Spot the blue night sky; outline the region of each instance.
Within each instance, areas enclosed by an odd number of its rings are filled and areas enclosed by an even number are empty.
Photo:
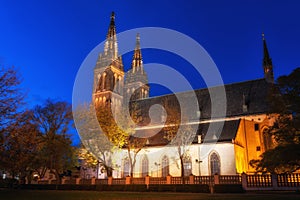
[[[289,73],[295,68],[300,66],[299,48],[300,44],[300,22],[299,18],[300,2],[296,0],[273,1],[269,0],[229,0],[225,1],[217,0],[206,1],[196,0],[153,0],[149,1],[131,0],[115,0],[111,1],[97,0],[65,0],[61,1],[55,0],[51,1],[31,0],[10,0],[0,2],[0,64],[6,66],[14,65],[21,74],[23,81],[22,86],[28,93],[28,102],[33,105],[39,103],[48,97],[71,102],[73,84],[77,71],[87,54],[97,45],[104,40],[106,35],[111,11],[115,11],[117,32],[123,31],[134,28],[152,26],[173,29],[181,32],[193,38],[203,46],[214,60],[220,71],[225,83],[230,83],[259,78],[263,77],[262,66],[262,50],[261,31],[265,32],[269,50],[274,65],[275,77]],[[167,56],[159,56],[151,51],[143,51],[144,63],[155,62],[182,67],[185,63]],[[124,62],[127,69],[130,65],[131,54]],[[151,91],[153,95],[161,93],[159,92]]]

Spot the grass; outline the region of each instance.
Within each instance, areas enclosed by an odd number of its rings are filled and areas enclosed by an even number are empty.
[[[248,200],[282,200],[299,199],[300,195],[293,193],[257,193],[235,194],[212,194],[190,193],[171,193],[149,192],[140,193],[136,192],[108,192],[86,191],[52,191],[30,190],[0,190],[0,200],[118,200],[116,199],[125,200],[138,200],[142,199],[151,200],[155,199],[170,200],[178,199],[191,200],[195,199],[200,200],[239,200],[243,199]]]

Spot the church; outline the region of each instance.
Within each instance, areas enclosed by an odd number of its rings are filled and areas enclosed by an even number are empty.
[[[217,174],[222,175],[234,175],[244,173],[252,173],[256,171],[248,164],[252,159],[259,159],[263,152],[272,147],[274,141],[269,136],[264,134],[264,130],[274,122],[274,116],[269,113],[268,96],[274,80],[272,61],[269,54],[265,38],[263,36],[263,60],[262,64],[264,76],[260,79],[228,84],[224,85],[227,101],[226,115],[211,118],[211,105],[209,89],[218,91],[218,86],[179,93],[185,98],[189,98],[191,92],[196,94],[200,112],[195,114],[197,120],[192,120],[192,126],[196,126],[191,142],[185,148],[185,155],[181,166],[177,146],[168,145],[169,141],[166,137],[166,131],[158,126],[149,126],[145,129],[141,128],[135,131],[148,136],[144,147],[137,154],[132,177],[142,177],[148,175],[154,177],[181,176],[182,171],[180,167],[184,167],[184,175],[204,176]],[[117,105],[121,105],[125,99],[129,99],[131,104],[136,104],[142,109],[142,113],[147,113],[152,105],[158,104],[178,107],[175,93],[156,97],[149,97],[150,88],[147,82],[147,74],[143,67],[141,44],[141,38],[137,33],[136,44],[131,65],[131,71],[125,75],[122,58],[118,53],[118,47],[114,13],[112,13],[103,52],[99,54],[94,70],[93,102],[96,107],[110,106],[112,101]],[[130,166],[127,151],[120,150],[112,155],[113,169],[112,175],[115,179],[129,176]],[[208,127],[222,123],[222,129],[218,130],[219,135],[207,135]],[[158,129],[157,134],[150,134]]]

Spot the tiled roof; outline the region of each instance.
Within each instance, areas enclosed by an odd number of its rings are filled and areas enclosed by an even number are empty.
[[[264,79],[259,79],[248,81],[224,85],[226,96],[227,101],[226,114],[227,117],[265,113],[268,111],[268,106],[267,97],[271,84]],[[182,92],[177,94],[185,98],[189,99],[191,95],[194,91],[197,96],[199,104],[199,109],[201,112],[201,119],[211,119],[211,100],[209,90],[213,92],[219,90],[221,86],[216,86],[218,87],[213,87],[208,90],[207,88],[193,91]],[[142,109],[144,113],[147,113],[150,107],[155,104],[163,104],[162,102],[167,99],[173,101],[178,104],[176,97],[173,93],[169,95],[159,96],[135,101]],[[247,105],[247,110],[243,109],[243,105]]]
[[[226,118],[237,116],[244,116],[265,113],[267,113],[269,108],[267,97],[272,85],[264,79],[258,79],[237,83],[224,85],[227,101],[227,107]],[[240,120],[225,120],[223,128],[221,129],[217,126],[212,126],[212,131],[218,133],[219,137],[210,134],[206,136],[209,125],[217,125],[222,122],[214,122],[202,123],[211,119],[210,112],[211,114],[211,103],[209,90],[214,92],[220,90],[219,86],[208,89],[201,89],[193,91],[183,92],[177,94],[184,98],[189,98],[194,91],[197,96],[201,113],[200,119],[196,119],[196,122],[201,122],[198,128],[197,135],[203,135],[203,139],[207,142],[222,141],[231,141],[236,136]],[[179,105],[175,95],[173,94],[143,99],[135,101],[142,110],[144,117],[144,123],[149,122],[148,116],[149,108],[155,104],[162,104],[166,101],[175,105],[175,107]],[[138,134],[148,138],[148,146],[159,146],[168,144],[169,141],[165,138],[166,132],[157,128],[150,128],[137,131]],[[198,143],[198,137],[196,136],[193,141],[193,143]],[[218,116],[215,118],[225,118],[222,116]],[[219,128],[215,131],[215,127]]]
[[[235,138],[239,126],[240,120],[233,120],[229,121],[223,121],[224,124],[222,129],[221,130],[219,126],[221,122],[200,123],[198,126],[197,134],[196,134],[193,140],[193,143],[198,143],[198,135],[202,135],[202,141],[205,142],[213,142],[217,141],[219,142],[226,141],[230,141]],[[154,128],[148,128],[150,129],[143,130],[139,130],[135,133],[139,136],[147,137],[148,139],[147,146],[163,146],[168,144],[169,142],[166,138],[167,133],[164,129]],[[207,131],[209,126],[212,126],[212,133],[207,135]],[[213,128],[217,126],[217,129]],[[215,135],[214,133],[215,130]]]

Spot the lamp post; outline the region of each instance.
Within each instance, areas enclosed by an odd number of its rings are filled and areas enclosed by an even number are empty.
[[[200,164],[203,162],[199,159],[196,159],[195,162],[199,165],[198,170],[199,168],[199,176],[201,176],[201,171]]]
[[[156,162],[154,163],[157,168],[157,178],[158,176],[158,169],[160,165],[161,164]]]

